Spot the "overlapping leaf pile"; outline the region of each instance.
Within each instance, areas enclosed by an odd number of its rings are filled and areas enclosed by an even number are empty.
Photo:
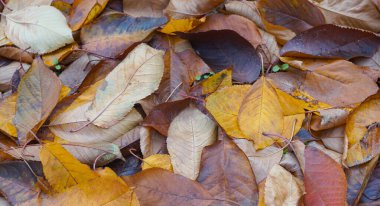
[[[380,0],[260,0],[256,1],[222,0],[5,0],[1,2],[2,15],[0,27],[0,191],[2,195],[0,205],[166,205],[275,205],[356,205],[360,202],[379,205],[380,105],[379,79],[380,75]]]

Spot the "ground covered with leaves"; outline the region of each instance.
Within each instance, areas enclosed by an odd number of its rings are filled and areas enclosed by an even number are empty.
[[[0,205],[125,206],[232,205],[303,206],[380,205],[380,95],[379,88],[380,66],[380,0],[374,0],[65,0],[1,0],[0,40]]]

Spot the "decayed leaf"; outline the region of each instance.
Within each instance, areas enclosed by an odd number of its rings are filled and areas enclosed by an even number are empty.
[[[83,144],[66,142],[61,143],[62,147],[66,150],[73,156],[82,163],[90,165],[94,164],[96,159],[96,165],[101,166],[106,164],[117,158],[123,159],[119,149],[118,145],[110,143],[105,142],[96,144]],[[42,147],[41,145],[29,145],[25,147],[12,148],[5,151],[16,159],[24,159],[30,161],[41,161],[40,156],[39,157]]]
[[[359,202],[361,198],[363,193],[366,189],[367,184],[375,168],[379,158],[379,156],[374,157],[370,162],[346,169],[345,171],[347,179],[347,201],[349,205],[357,205]],[[378,174],[374,173],[374,177]]]
[[[6,21],[7,23],[5,29],[6,36],[16,45],[25,51],[30,48],[32,52],[43,54],[53,51],[61,47],[74,41],[72,35],[71,30],[67,25],[65,18],[60,11],[53,7],[49,6],[31,6],[20,10],[12,12],[6,15]]]
[[[233,79],[240,82],[254,82],[258,77],[261,70],[261,60],[251,43],[234,31],[230,30],[209,30],[211,31],[197,33],[181,34],[181,37],[188,39],[194,49],[200,56],[211,68],[217,72],[232,66],[233,70]]]
[[[7,199],[13,205],[17,205],[34,198],[37,197],[40,191],[34,184],[36,183],[36,178],[28,166],[29,165],[33,170],[36,175],[43,176],[41,164],[37,162],[28,162],[28,165],[23,161],[14,161],[16,162],[0,163],[0,188],[1,192]]]
[[[261,79],[255,82],[245,96],[239,111],[238,119],[238,123],[239,127],[244,134],[254,141],[256,149],[262,149],[270,145],[275,141],[270,137],[264,136],[263,133],[271,133],[280,134],[282,133],[284,121],[283,112],[275,90],[270,83],[265,77],[261,77]]]
[[[221,141],[219,141],[212,145],[205,147],[202,153],[201,163],[201,167],[197,181],[207,189],[214,198],[231,200],[241,205],[257,205],[258,199],[258,189],[255,180],[255,176],[252,170],[248,159],[242,151],[227,136]]]
[[[228,200],[217,200],[205,189],[197,182],[184,177],[180,175],[176,175],[169,171],[157,168],[154,168],[145,170],[132,176],[122,177],[130,187],[133,187],[139,201],[141,205],[154,205],[158,206],[177,205],[192,205],[203,206],[216,205],[226,203],[228,203]]]
[[[18,139],[20,143],[24,143],[33,135],[29,132],[36,132],[46,119],[57,103],[59,98],[61,88],[61,84],[57,76],[43,64],[42,60],[38,57],[33,63],[31,67],[21,80],[18,89],[18,95],[16,107],[16,113],[13,122],[17,129]]]
[[[321,10],[325,17],[327,23],[363,29],[375,32],[377,33],[380,32],[380,27],[378,23],[380,20],[380,13],[377,9],[375,5],[371,1],[373,0],[353,0],[349,1],[329,0],[321,0],[317,1],[314,1]]]
[[[352,166],[360,164],[366,162],[370,160],[375,156],[380,153],[379,147],[380,143],[380,126],[380,95],[379,93],[370,97],[352,111],[347,120],[345,132],[345,161],[348,166]]]
[[[204,22],[205,22],[206,18],[199,18],[201,19],[195,18],[187,18],[185,19],[170,19],[168,23],[164,25],[162,29],[160,30],[162,33],[174,35],[177,32],[187,32],[193,29]]]
[[[107,76],[102,84],[98,89],[94,100],[86,113],[86,115],[93,124],[104,128],[108,128],[114,125],[125,117],[125,116],[132,108],[136,102],[154,92],[158,87],[162,77],[164,68],[163,56],[163,52],[155,49],[145,44],[140,44],[114,69]]]
[[[82,164],[76,159],[67,151],[59,144],[55,143],[48,143],[43,146],[41,150],[40,157],[42,163],[45,176],[53,188],[57,192],[61,192],[70,187],[83,183],[87,182],[97,177],[91,169],[86,165]]]
[[[142,41],[154,30],[168,21],[165,17],[156,18],[144,17],[139,17],[135,18],[121,13],[111,13],[100,17],[94,22],[83,27],[80,34],[83,49],[87,50],[93,53],[112,58],[118,57],[134,44]]]
[[[319,25],[325,24],[325,20],[320,10],[315,6],[307,0],[294,0],[290,1],[286,0],[259,0],[257,6],[261,13],[264,25],[267,31],[275,35],[281,44],[282,44],[294,37],[294,33],[298,33]]]
[[[233,140],[245,154],[248,158],[250,162],[253,171],[254,171],[256,182],[259,183],[263,181],[267,176],[274,165],[279,164],[283,155],[282,149],[279,148],[273,145],[267,147],[261,150],[256,150],[254,146],[253,142],[249,141],[245,139],[235,139]]]
[[[152,110],[144,120],[143,125],[145,126],[152,127],[163,135],[168,137],[168,131],[170,124],[175,117],[190,104],[190,100],[186,99],[182,100],[164,103],[156,106]]]
[[[250,85],[233,85],[235,86],[228,87],[215,92],[206,98],[206,107],[208,111],[212,114],[214,118],[229,136],[236,138],[245,138],[250,139],[250,137],[241,132],[238,123],[238,115],[240,108],[245,96],[249,90]]]
[[[272,206],[281,206],[279,205],[288,206],[299,205],[304,190],[302,181],[298,179],[282,167],[276,163],[272,168],[265,182],[265,195],[264,197],[265,201],[265,205]]]
[[[82,26],[83,25],[88,23],[92,21],[96,16],[100,14],[105,7],[108,2],[108,0],[74,0],[73,6],[70,13],[70,18],[69,16],[68,22],[72,30],[75,31],[79,30]]]
[[[204,32],[212,30],[233,30],[241,36],[250,42],[252,46],[256,47],[263,42],[262,41],[261,36],[257,27],[253,22],[245,18],[238,15],[231,15],[215,14],[212,15],[208,16],[206,22],[202,24],[193,30],[192,29],[192,33]]]
[[[142,0],[137,2],[133,0],[123,0],[123,12],[127,14],[134,17],[160,17],[164,16],[163,11],[165,9],[169,2],[169,0]]]
[[[141,164],[142,170],[144,170],[152,168],[159,168],[164,169],[169,171],[173,171],[173,168],[171,162],[170,156],[166,154],[154,154],[144,159],[142,165]]]
[[[313,206],[322,205],[345,205],[346,201],[347,184],[345,175],[341,166],[328,156],[315,147],[306,147],[305,154],[305,177],[304,181],[306,194],[305,197],[305,204]]]
[[[169,4],[168,5],[164,11],[171,17],[175,19],[179,19],[183,18],[200,16],[205,14],[209,12],[224,2],[224,0],[170,0]]]
[[[167,146],[172,162],[175,174],[180,174],[186,177],[194,180],[198,177],[202,150],[204,147],[213,143],[216,139],[216,124],[200,111],[194,107],[189,107],[181,112],[172,122],[169,128],[167,142]]]
[[[264,28],[259,12],[256,6],[256,2],[249,1],[243,0],[242,1],[238,0],[234,1],[228,1],[225,5],[226,11],[231,13],[240,15],[254,22],[258,26],[261,28]]]
[[[371,57],[376,51],[380,43],[380,37],[379,37],[372,33],[361,30],[350,28],[346,28],[329,24],[326,25],[318,26],[300,33],[294,38],[285,44],[280,52],[280,56],[291,57],[332,58],[339,59],[337,58],[349,59],[356,57]]]
[[[0,102],[0,130],[8,135],[15,137],[17,136],[17,131],[12,121],[16,112],[17,93],[14,93],[6,98]]]

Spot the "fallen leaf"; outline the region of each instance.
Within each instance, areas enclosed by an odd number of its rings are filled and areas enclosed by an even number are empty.
[[[279,56],[280,48],[274,36],[271,34],[260,29],[259,29],[262,39],[262,45],[260,45],[259,49],[261,48],[263,55],[263,56],[264,67],[268,67],[267,68],[273,65],[279,60]]]
[[[174,19],[179,19],[183,18],[201,16],[206,14],[224,2],[224,0],[189,0],[191,1],[185,0],[170,0],[170,1],[164,12]]]
[[[313,206],[314,205],[346,205],[346,200],[347,184],[345,175],[341,166],[328,156],[315,147],[306,147],[305,152],[305,177],[304,181],[306,194],[305,197],[305,204]]]
[[[158,105],[152,109],[152,110],[144,120],[142,124],[144,126],[152,127],[153,128],[160,133],[165,136],[168,136],[168,131],[170,124],[175,117],[183,110],[187,107],[189,106],[190,101],[187,99],[183,100],[175,101],[161,104]]]
[[[158,206],[175,205],[195,205],[200,206],[217,205],[217,203],[229,202],[226,200],[217,200],[205,189],[197,182],[189,179],[181,175],[178,175],[166,170],[157,168],[151,168],[143,171],[132,176],[122,177],[130,187],[134,187],[134,192],[136,192],[137,198],[141,205],[154,205]]]
[[[170,19],[168,23],[164,25],[162,29],[159,31],[166,34],[175,35],[176,32],[188,32],[204,22],[205,22],[205,18],[199,18],[201,19],[193,18],[188,18],[184,19]]]
[[[11,89],[13,89],[12,86],[12,78],[15,72],[20,69],[23,68],[26,72],[30,66],[31,65],[25,64],[20,64],[20,62],[12,62],[8,64],[0,67],[0,74],[1,72],[0,81],[0,91],[7,91]]]
[[[142,41],[152,32],[157,28],[165,23],[168,20],[164,17],[159,18],[141,17],[134,18],[122,13],[109,13],[111,14],[104,15],[98,18],[93,22],[83,27],[80,32],[80,37],[82,44],[82,48],[90,52],[103,56],[111,58],[115,58],[120,56],[128,49],[132,47],[133,45]]]
[[[289,206],[298,205],[302,202],[301,198],[304,192],[304,187],[303,182],[295,177],[290,173],[282,167],[277,164],[272,167],[268,176],[265,181],[265,195],[264,197],[265,201],[265,205],[278,205]]]
[[[189,40],[192,46],[200,56],[211,68],[217,72],[232,66],[233,70],[233,79],[240,82],[253,82],[258,78],[262,66],[260,58],[252,45],[235,31],[227,30],[211,30],[211,31],[195,33],[181,34],[180,36]]]
[[[24,50],[30,49],[31,52],[42,54],[53,51],[74,41],[72,35],[71,30],[67,25],[65,18],[60,11],[53,7],[49,6],[31,6],[20,10],[14,11],[6,15],[6,21],[5,34],[14,44]]]
[[[371,56],[373,57],[363,57],[355,58],[352,60],[353,62],[354,63],[361,66],[369,67],[373,69],[380,70],[380,47],[379,47],[376,52]]]
[[[245,18],[238,15],[232,15],[215,14],[208,16],[206,21],[190,32],[194,33],[205,32],[213,30],[232,30],[239,34],[240,36],[249,41],[252,46],[256,48],[260,44],[262,43],[262,39],[259,30],[255,24],[255,23]]]
[[[53,52],[43,55],[42,58],[43,62],[49,67],[55,66],[62,62],[65,58],[69,56],[74,50],[79,48],[78,44],[77,43],[73,43],[71,44],[66,46]]]
[[[202,151],[204,147],[212,144],[216,139],[216,127],[215,123],[197,109],[193,107],[189,107],[177,115],[173,120],[169,128],[167,142],[167,146],[173,165],[174,173],[182,175],[193,180],[197,178],[199,171],[201,157]]]
[[[208,146],[203,149],[201,161],[201,168],[197,180],[204,188],[208,190],[213,197],[219,199],[224,199],[236,202],[240,205],[257,205],[258,199],[258,189],[255,180],[255,176],[252,170],[248,159],[242,151],[227,137],[220,141],[218,141],[212,145]]]
[[[347,28],[328,24],[326,25],[318,26],[300,33],[295,37],[284,45],[280,52],[280,55],[286,57],[321,58],[340,59],[338,58],[349,59],[356,57],[371,57],[376,51],[380,43],[380,37],[379,37],[372,33],[361,30],[351,28]]]
[[[70,15],[68,19],[68,23],[73,31],[76,31],[80,29],[84,24],[88,24],[89,23],[102,12],[109,0],[74,0],[74,2],[71,9]]]
[[[126,147],[134,142],[138,141],[138,140],[142,141],[141,139],[147,136],[150,136],[150,132],[148,128],[141,126],[136,126],[136,127],[132,129],[123,135],[119,137],[115,140],[114,139],[113,144],[117,145],[121,149],[125,147]]]
[[[94,100],[86,113],[89,121],[94,124],[100,127],[107,128],[111,127],[124,118],[126,114],[130,111],[136,102],[149,95],[155,91],[158,87],[162,77],[164,68],[163,56],[163,52],[155,49],[145,44],[140,44],[113,70],[109,73],[102,84],[98,89]]]
[[[57,192],[61,192],[65,190],[70,187],[83,183],[87,182],[98,177],[93,172],[87,165],[82,164],[76,159],[58,143],[46,143],[42,148],[40,154],[41,163],[42,163],[45,176],[53,188]]]
[[[144,158],[145,158],[158,153],[162,153],[167,151],[166,146],[166,137],[162,136],[162,135],[155,131],[150,131],[150,133],[146,135],[142,135],[140,139],[140,148]]]
[[[169,155],[165,154],[154,154],[144,159],[142,165],[141,164],[142,170],[144,170],[152,168],[159,168],[164,169],[169,171],[173,171],[173,168],[171,163],[171,159]]]
[[[21,49],[16,47],[8,46],[2,46],[4,47],[0,47],[0,56],[5,57],[5,58],[17,61],[20,61],[24,63],[30,64],[32,63],[34,59],[33,54],[30,53],[25,51],[25,52]]]
[[[364,191],[363,194],[362,199],[361,197],[360,202],[365,203],[374,203],[375,206],[378,202],[379,201],[374,202],[375,199],[376,201],[379,197],[378,191],[379,181],[379,174],[380,167],[378,162],[369,180],[367,186]]]
[[[202,81],[200,85],[202,90],[201,95],[205,95],[213,93],[218,90],[227,87],[232,86],[232,69],[230,68],[223,70],[215,74],[203,81]]]
[[[264,136],[263,133],[270,133],[281,134],[283,129],[284,120],[282,108],[279,101],[275,90],[269,81],[265,77],[261,77],[260,80],[256,81],[245,96],[239,111],[238,118],[238,123],[239,127],[244,134],[254,141],[255,147],[257,149],[262,149],[274,143],[276,141],[270,137]]]
[[[297,158],[293,152],[288,152],[283,155],[279,165],[288,171],[294,176],[300,180],[303,180],[304,178],[303,172]]]
[[[12,121],[16,112],[17,93],[13,93],[15,94],[10,95],[0,102],[0,130],[6,134],[13,137],[17,137],[17,131],[15,126]]]
[[[257,8],[257,2],[248,1],[244,0],[240,1],[241,0],[231,0],[233,1],[229,1],[225,4],[225,8],[227,12],[239,15],[251,20],[252,21],[258,26],[261,28],[265,28],[262,22],[260,14]]]
[[[284,44],[289,40],[294,37],[295,34],[299,33],[319,25],[325,24],[325,20],[323,15],[319,9],[307,0],[295,0],[291,1],[283,0],[259,0],[257,6],[259,10],[262,15],[262,19],[265,27],[268,32],[276,36],[280,44]]]
[[[214,118],[218,123],[224,130],[230,136],[234,138],[241,138],[252,139],[243,133],[239,127],[238,122],[238,116],[240,108],[245,96],[248,92],[250,88],[250,85],[233,85],[235,86],[227,87],[215,92],[206,98],[206,109],[211,113]]]
[[[36,133],[39,128],[49,115],[57,103],[59,98],[61,88],[61,84],[57,76],[45,66],[40,58],[34,61],[28,71],[24,76],[21,81],[18,88],[18,94],[16,106],[16,113],[13,122],[17,130],[18,142],[22,144],[28,141],[32,136],[31,132]]]
[[[351,112],[347,119],[347,122],[345,132],[345,150],[344,154],[345,163],[349,166],[354,166],[366,162],[370,160],[375,156],[380,153],[379,146],[379,135],[380,109],[379,111],[380,103],[380,95],[379,93],[372,96],[367,99]]]
[[[123,0],[123,12],[127,14],[134,17],[162,17],[164,16],[163,11],[165,9],[169,2],[169,0],[144,0],[136,2],[137,1],[131,0]]]
[[[320,9],[324,15],[327,23],[357,28],[375,32],[376,33],[380,32],[380,26],[376,22],[380,21],[380,14],[375,5],[369,0],[337,1],[339,0],[323,0],[321,1],[314,1]]]

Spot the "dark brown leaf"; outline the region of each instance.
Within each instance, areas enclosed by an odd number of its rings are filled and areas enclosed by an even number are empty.
[[[292,57],[301,57],[324,58],[337,58],[350,59],[354,57],[371,57],[376,52],[378,47],[380,44],[380,37],[379,37],[372,33],[361,30],[342,27],[329,24],[325,25],[319,26],[300,33],[294,38],[285,44],[280,53],[281,56]]]
[[[262,64],[260,58],[251,44],[237,33],[231,30],[220,30],[218,31],[213,30],[206,32],[193,33],[185,34],[181,34],[182,37],[188,39],[195,50],[206,63],[214,70],[218,72],[231,66],[233,67],[233,79],[240,82],[252,82],[256,80],[260,73]]]
[[[249,160],[241,150],[235,144],[232,140],[227,137],[223,140],[216,143],[203,149],[201,160],[201,169],[197,181],[207,189],[213,197],[220,199],[227,199],[235,202],[241,205],[258,205],[258,187],[257,187],[254,174],[251,168]]]
[[[17,61],[21,61],[21,62],[30,64],[33,62],[33,58],[34,58],[33,54],[27,52],[20,49],[16,47],[8,46],[3,46],[5,47],[0,47],[0,56],[13,60]]]

